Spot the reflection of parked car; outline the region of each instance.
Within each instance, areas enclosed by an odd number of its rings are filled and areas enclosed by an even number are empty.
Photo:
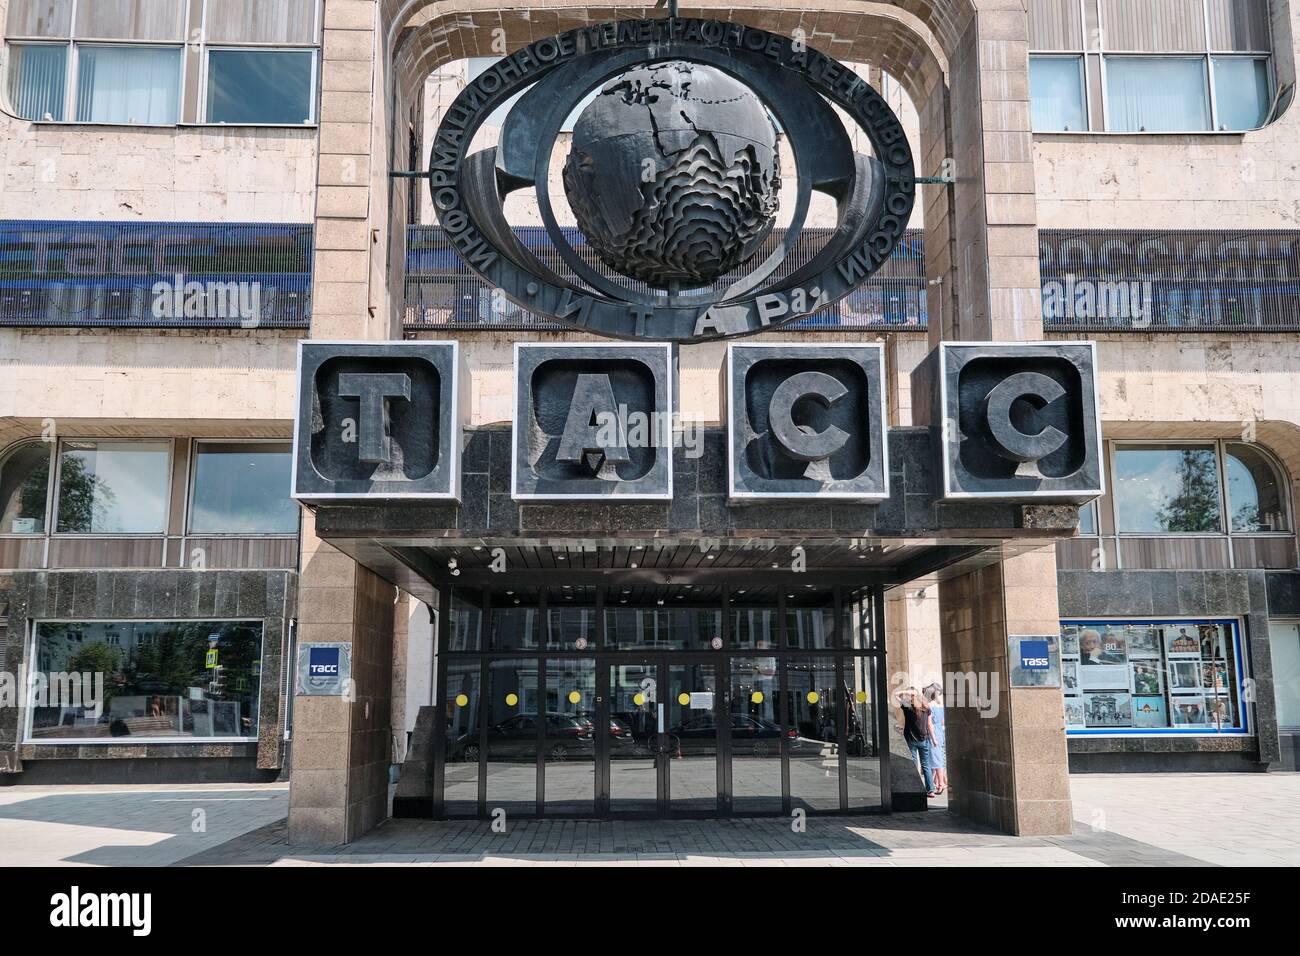
[[[590,760],[594,758],[594,740],[590,723],[570,715],[559,713],[546,713],[542,745],[547,760],[561,761],[573,758]],[[488,728],[487,733],[487,756],[490,761],[528,761],[537,759],[537,718],[532,715],[517,715]],[[464,735],[457,740],[452,750],[452,758],[476,763],[480,755],[479,736],[475,733]]]
[[[805,741],[793,730],[785,731],[776,723],[763,718],[742,714],[733,714],[730,718],[731,744],[733,754],[758,757],[780,756],[781,737],[788,738],[791,753],[809,749],[809,745],[821,746],[816,741]],[[689,720],[671,731],[668,749],[670,753],[712,753],[716,750],[718,729],[713,714],[707,714]]]

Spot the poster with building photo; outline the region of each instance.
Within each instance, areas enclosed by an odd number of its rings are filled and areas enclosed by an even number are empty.
[[[1201,665],[1199,660],[1170,660],[1168,667],[1170,689],[1172,693],[1189,693],[1201,691]]]
[[[1065,723],[1068,728],[1082,728],[1086,726],[1084,701],[1077,697],[1064,697],[1064,705]]]
[[[1168,728],[1168,721],[1165,699],[1161,697],[1145,696],[1134,696],[1133,701],[1133,726],[1139,728]]]
[[[1159,663],[1155,661],[1133,661],[1131,665],[1132,671],[1132,690],[1135,695],[1142,695],[1151,696],[1163,694],[1163,683]]]
[[[1154,626],[1139,625],[1130,628],[1127,633],[1128,645],[1128,655],[1130,659],[1159,659],[1161,650],[1161,628]]]
[[[1085,716],[1085,725],[1090,728],[1107,728],[1128,727],[1132,725],[1132,715],[1131,696],[1127,693],[1085,693],[1083,697]]]
[[[1199,632],[1195,625],[1178,625],[1163,627],[1166,652],[1169,657],[1199,657],[1201,650]]]
[[[1173,727],[1208,727],[1206,703],[1204,697],[1194,696],[1172,698],[1170,704],[1173,720]]]

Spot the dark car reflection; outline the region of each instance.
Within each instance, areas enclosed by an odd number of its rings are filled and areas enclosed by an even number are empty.
[[[749,715],[735,714],[730,717],[731,748],[733,755],[755,757],[780,757],[782,737],[788,740],[791,754],[807,755],[820,753],[827,747],[834,748],[834,743],[800,737],[796,729],[784,730],[780,725],[766,719]],[[716,719],[711,713],[688,720],[669,732],[666,748],[670,755],[681,756],[716,752],[718,731]]]
[[[595,755],[595,721],[590,715],[547,712],[542,737],[542,749],[547,761],[593,760]],[[537,758],[538,718],[533,715],[517,715],[487,728],[487,757],[489,761],[532,762]],[[460,736],[452,750],[451,759],[477,763],[480,755],[480,742],[477,732]],[[634,744],[632,732],[626,723],[611,717],[608,731],[613,749],[630,749]]]

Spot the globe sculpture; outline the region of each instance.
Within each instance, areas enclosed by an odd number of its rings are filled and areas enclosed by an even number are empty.
[[[675,60],[627,71],[608,82],[578,117],[562,177],[567,199],[590,246],[607,267],[658,289],[705,285],[753,258],[772,228],[779,205],[780,165],[776,128],[762,102],[752,90],[717,68]]]

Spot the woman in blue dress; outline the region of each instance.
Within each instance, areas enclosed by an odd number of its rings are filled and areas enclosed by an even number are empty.
[[[946,763],[946,734],[942,687],[937,683],[932,683],[923,690],[932,719],[933,739],[931,750],[931,762],[936,794],[942,794],[947,786]]]

